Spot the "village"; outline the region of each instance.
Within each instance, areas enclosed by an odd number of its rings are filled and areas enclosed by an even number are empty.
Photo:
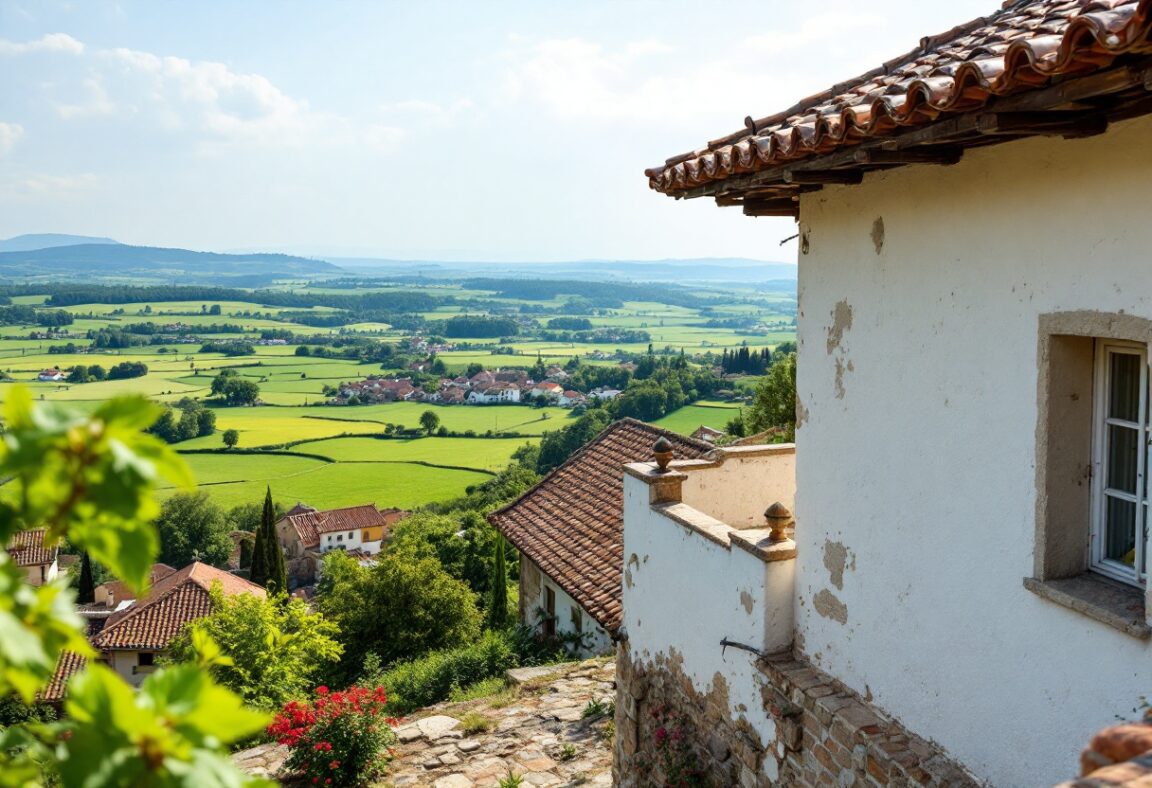
[[[533,380],[527,371],[520,369],[480,371],[469,377],[441,378],[431,391],[414,383],[411,377],[369,376],[366,380],[342,383],[328,403],[336,405],[369,404],[402,401],[411,401],[450,405],[550,404],[566,408],[585,407],[589,400],[608,401],[620,396],[621,390],[597,386],[585,393],[565,388],[564,382],[570,377],[561,367],[553,365],[546,370],[546,376],[540,381]],[[636,364],[622,361],[621,368],[634,372]]]

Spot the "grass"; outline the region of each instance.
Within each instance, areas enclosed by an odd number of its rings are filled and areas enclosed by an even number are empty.
[[[716,429],[723,430],[728,422],[740,412],[740,406],[732,404],[707,401],[702,401],[681,408],[653,422],[656,425],[681,434],[688,435],[700,426],[707,426]]]
[[[224,454],[184,455],[199,482],[217,503],[226,507],[262,500],[266,485],[271,487],[274,498],[284,502],[302,501],[320,509],[373,502],[382,507],[389,506],[408,509],[429,503],[447,500],[463,495],[467,487],[489,479],[489,475],[480,472],[437,468],[413,464],[355,463],[327,463],[312,458],[278,455]],[[161,489],[162,497],[174,493],[175,489],[168,487]]]
[[[476,734],[486,732],[493,727],[493,720],[475,711],[470,711],[462,716],[460,721],[462,730],[465,736],[472,736]]]
[[[531,441],[524,439],[440,438],[435,437],[414,439],[336,438],[300,444],[292,449],[297,452],[314,453],[330,457],[340,462],[406,462],[423,461],[439,465],[448,465],[495,471],[503,468],[510,462],[514,451]]]
[[[507,696],[511,697],[515,695],[515,690],[509,687],[503,677],[495,676],[472,684],[464,688],[453,688],[448,698],[449,702],[457,703],[483,699],[487,700],[492,708],[501,708],[495,704]]]

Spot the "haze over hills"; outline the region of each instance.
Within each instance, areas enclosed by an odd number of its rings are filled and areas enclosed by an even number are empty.
[[[339,275],[342,270],[328,262],[272,253],[234,255],[181,249],[125,245],[114,242],[108,243],[86,243],[29,250],[0,252],[0,277],[22,281],[54,279],[160,281],[171,283],[218,283],[236,286],[261,285],[278,278],[291,277],[309,278]]]
[[[480,275],[547,278],[668,282],[759,282],[797,279],[797,265],[745,258],[705,258],[649,260],[584,260],[557,262],[488,262],[484,261],[452,262],[421,260],[325,257],[330,262],[364,275],[412,275],[430,278],[456,278]]]
[[[261,287],[286,278],[323,279],[342,277],[385,278],[394,280],[456,280],[480,277],[698,284],[719,283],[768,284],[773,289],[791,290],[795,288],[796,265],[744,258],[716,258],[645,260],[583,260],[552,262],[447,261],[346,257],[311,258],[271,252],[222,253],[124,244],[110,238],[49,233],[22,235],[0,241],[0,279],[24,282],[68,279],[89,282],[107,281],[179,284],[223,284],[236,287]]]
[[[0,239],[0,252],[13,252],[32,251],[42,249],[83,244],[101,244],[116,245],[120,242],[110,238],[91,236],[51,233],[25,234],[6,239]]]

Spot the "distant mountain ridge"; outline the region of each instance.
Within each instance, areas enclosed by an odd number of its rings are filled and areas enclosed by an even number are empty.
[[[41,234],[23,234],[7,239],[0,239],[0,252],[19,252],[67,246],[86,244],[119,245],[120,242],[110,238],[104,237],[51,233]]]
[[[233,255],[173,248],[134,246],[112,243],[87,243],[30,250],[0,252],[0,278],[25,280],[67,277],[89,281],[106,279],[204,283],[208,279],[241,287],[278,278],[297,276],[306,277],[332,275],[342,273],[340,268],[328,262],[283,254],[267,253]]]

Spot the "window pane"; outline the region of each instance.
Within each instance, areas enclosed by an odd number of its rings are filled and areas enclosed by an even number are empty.
[[[1110,358],[1110,378],[1109,417],[1133,421],[1138,421],[1139,411],[1141,364],[1139,355],[1127,353],[1111,353]]]
[[[1137,504],[1106,495],[1106,512],[1105,557],[1132,567],[1135,563],[1135,524]]]
[[[1107,486],[1111,489],[1124,491],[1132,494],[1136,493],[1138,462],[1139,430],[1118,426],[1108,426],[1108,473]]]

